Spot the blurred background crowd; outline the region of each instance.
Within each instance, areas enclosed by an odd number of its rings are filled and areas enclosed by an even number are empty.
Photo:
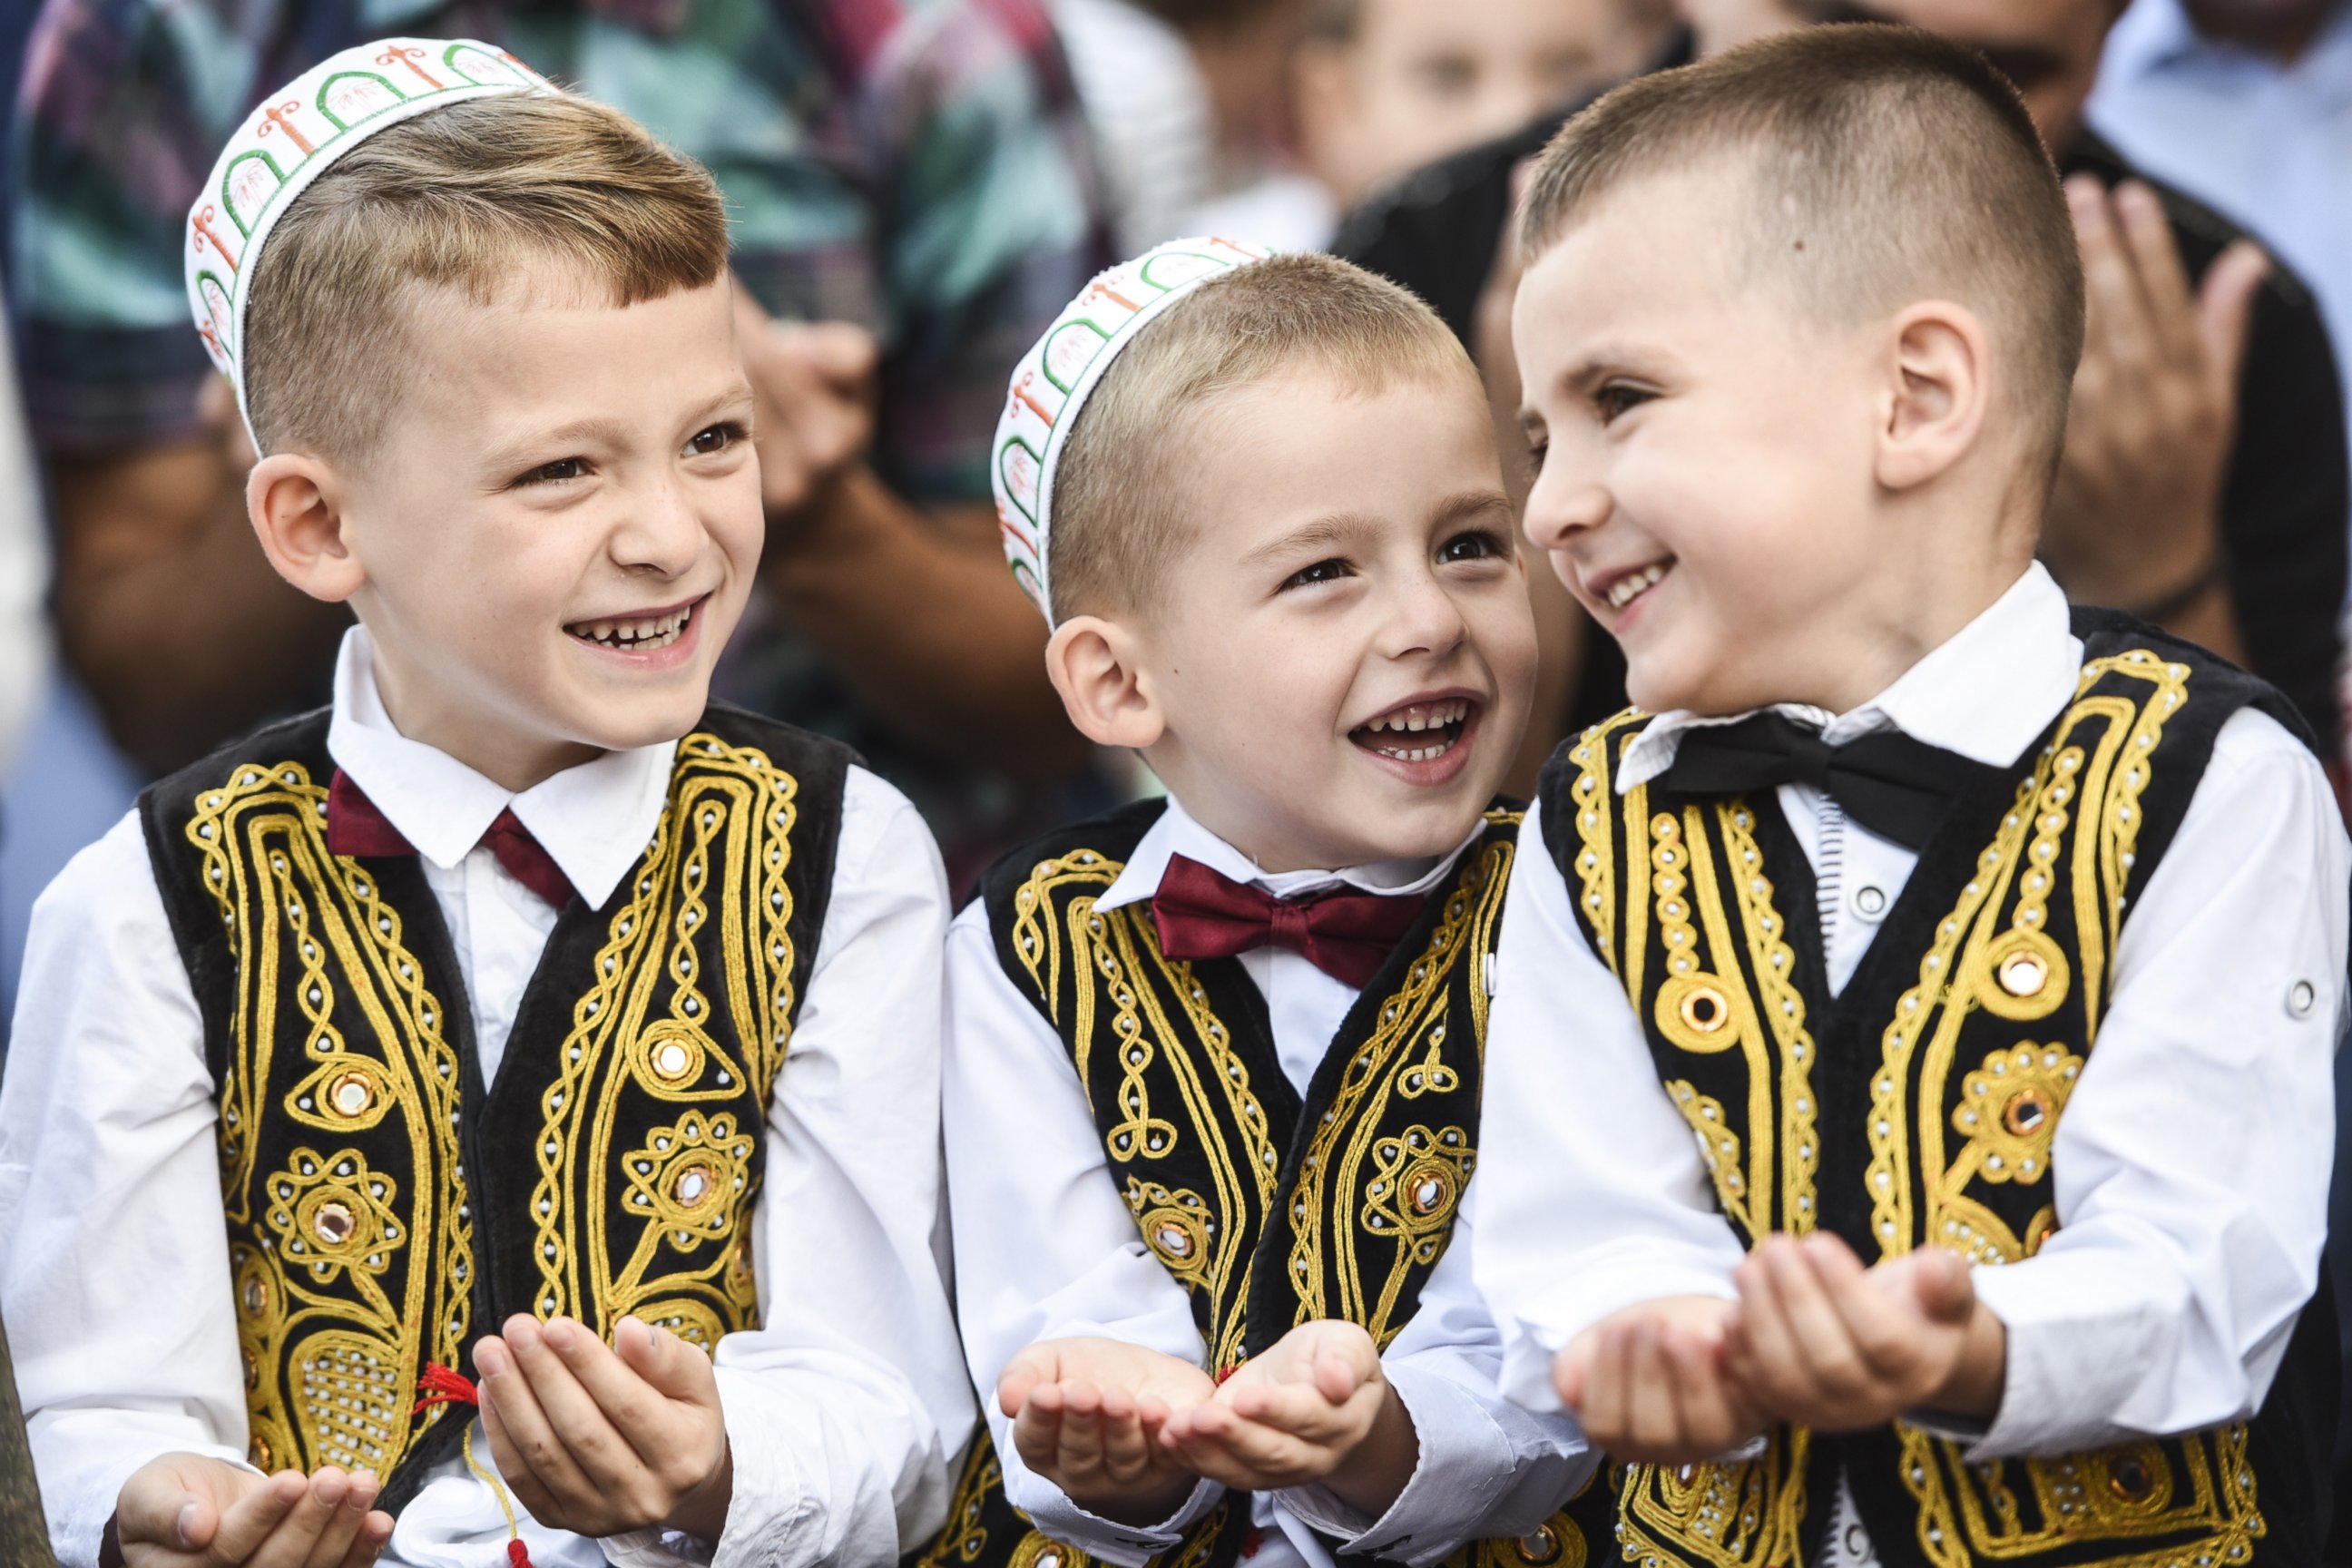
[[[2018,82],[2068,181],[2090,285],[2091,331],[2043,555],[2071,595],[2128,608],[2243,662],[2288,693],[2332,763],[2341,757],[2348,531],[2343,343],[2352,343],[2352,4],[2345,0],[0,0],[0,79],[16,89],[0,142],[6,345],[0,416],[0,1004],[13,984],[31,901],[52,873],[124,811],[139,786],[267,718],[322,702],[342,617],[276,580],[244,522],[244,434],[188,323],[180,262],[199,184],[224,137],[269,88],[341,47],[392,35],[478,37],[623,109],[711,168],[731,204],[738,275],[766,316],[746,318],[766,444],[796,442],[820,482],[772,493],[761,595],[722,671],[724,696],[847,739],[923,806],[960,886],[1013,837],[1142,786],[1128,762],[1088,754],[1044,679],[1041,624],[1003,570],[989,495],[988,443],[1015,358],[1096,268],[1187,232],[1339,251],[1419,290],[1463,336],[1488,378],[1508,472],[1524,472],[1507,320],[1516,271],[1505,234],[1517,168],[1577,106],[1617,81],[1781,28],[1835,19],[1904,21],[1975,44]],[[1622,668],[1546,572],[1531,581],[1544,637],[1543,683],[1518,786],[1560,735],[1621,704]],[[855,421],[793,419],[817,385],[856,393]]]

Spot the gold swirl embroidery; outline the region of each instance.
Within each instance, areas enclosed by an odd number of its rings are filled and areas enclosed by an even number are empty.
[[[2054,1044],[2038,1047],[2029,1043],[1990,1054],[1982,1067],[1963,1079],[1964,1099],[1952,1113],[1953,1129],[1966,1141],[1946,1178],[1955,1190],[1979,1176],[1991,1184],[2039,1182],[2048,1170],[2050,1151],[2059,1120],[2084,1059]]]
[[[1667,975],[1652,1005],[1654,1022],[1662,1033],[1685,1050],[1705,1054],[1726,1050],[1740,1043],[1743,1031],[1735,1026],[1733,1000],[1720,975],[1700,967],[1696,931],[1687,898],[1691,874],[1705,875],[1691,861],[1706,852],[1695,831],[1688,849],[1684,846],[1682,826],[1673,815],[1661,813],[1649,825],[1658,926],[1666,952]]]
[[[688,1226],[647,1224],[631,1242],[604,1226],[583,1225],[575,1194],[599,1181],[613,1156],[594,1087],[606,1080],[616,1055],[656,1098],[735,1100],[748,1088],[762,1107],[788,1048],[793,1005],[789,846],[797,817],[797,783],[761,752],[698,731],[680,741],[668,805],[654,841],[630,878],[629,894],[611,919],[540,1107],[542,1121],[533,1152],[540,1175],[531,1195],[539,1315],[578,1310],[601,1325],[678,1288],[674,1278],[646,1278],[665,1233],[683,1249],[725,1243],[754,1200],[747,1181],[730,1188],[708,1221]],[[720,1050],[709,1032],[715,1003],[705,986],[698,945],[718,907],[722,1005],[744,1052],[740,1062]],[[723,1267],[706,1281],[723,1293],[731,1327],[748,1326],[757,1317],[756,1293]],[[615,1266],[614,1244],[627,1246],[628,1259]]]
[[[1382,1345],[1399,1327],[1389,1322],[1415,1257],[1402,1238],[1383,1234],[1388,1222],[1375,1212],[1364,1220],[1366,1231],[1384,1241],[1398,1239],[1396,1255],[1376,1291],[1363,1280],[1355,1238],[1340,1216],[1331,1216],[1328,1194],[1365,1191],[1363,1165],[1371,1155],[1371,1131],[1381,1121],[1387,1097],[1394,1090],[1399,1061],[1419,1040],[1431,1049],[1442,1046],[1452,1025],[1445,1016],[1445,982],[1456,962],[1471,963],[1469,992],[1483,1005],[1486,954],[1490,952],[1512,856],[1510,845],[1492,844],[1468,856],[1427,946],[1411,968],[1402,987],[1383,1003],[1370,1037],[1349,1062],[1336,1093],[1308,1142],[1287,1200],[1294,1230],[1288,1262],[1297,1301],[1296,1322],[1330,1316],[1360,1323]],[[1327,1237],[1327,1216],[1343,1222]],[[1328,1257],[1334,1264],[1328,1279],[1321,1262]],[[1327,1283],[1336,1284],[1338,1299],[1327,1296]]]
[[[443,1031],[443,1011],[372,875],[351,858],[331,855],[325,844],[327,793],[300,763],[240,764],[220,785],[199,795],[184,830],[228,937],[237,982],[219,1100],[218,1134],[253,1452],[259,1463],[364,1465],[384,1474],[440,1411],[412,1418],[400,1398],[426,1358],[455,1365],[469,1322],[472,1248],[457,1173],[458,1058]],[[348,1162],[355,1186],[330,1196],[291,1163],[275,1191],[256,1172],[265,1087],[274,1079],[288,948],[298,966],[292,994],[310,1068],[276,1110],[338,1136],[366,1132],[396,1116],[416,1152],[405,1184],[350,1151],[295,1155],[329,1173]],[[358,1013],[353,1036],[377,1050],[354,1049],[333,1018],[337,974]],[[431,1258],[394,1256],[420,1235]],[[289,1339],[299,1318],[316,1324],[299,1342]],[[341,1392],[319,1370],[345,1368]],[[303,1254],[284,1251],[289,1236],[303,1237]]]
[[[1581,884],[1582,908],[1597,936],[1596,948],[1614,972],[1620,963],[1613,937],[1615,907],[1611,751],[1622,731],[1640,717],[1630,711],[1585,731],[1570,752],[1570,758],[1581,770],[1570,790],[1581,849],[1575,862]]]
[[[1172,1189],[1129,1176],[1126,1185],[1126,1202],[1145,1241],[1165,1268],[1181,1283],[1193,1289],[1209,1286],[1207,1268],[1217,1227],[1216,1221],[1199,1194],[1190,1189]]]
[[[1686,1080],[1670,1080],[1664,1086],[1692,1130],[1725,1210],[1745,1235],[1757,1235],[1756,1223],[1748,1207],[1747,1176],[1740,1167],[1741,1140],[1727,1127],[1720,1101],[1701,1094]]]
[[[1735,801],[1717,807],[1726,848],[1735,863],[1728,868],[1758,992],[1758,1008],[1774,1034],[1780,1073],[1780,1227],[1799,1235],[1814,1229],[1817,1220],[1815,1177],[1818,1167],[1817,1105],[1810,1087],[1810,1071],[1815,1050],[1793,973],[1793,953],[1786,941],[1786,925],[1773,900],[1773,885],[1761,872],[1760,853],[1753,838],[1754,816],[1746,804]],[[1761,1062],[1751,1068],[1751,1084],[1762,1082]],[[1713,900],[1716,879],[1708,877],[1709,899]]]
[[[1368,1230],[1402,1237],[1415,1263],[1433,1264],[1450,1230],[1459,1200],[1475,1167],[1475,1153],[1461,1127],[1435,1130],[1416,1124],[1393,1136],[1374,1142],[1372,1176],[1359,1211],[1359,1223]]]
[[[1476,1542],[1447,1561],[1448,1564],[1464,1564],[1465,1568],[1588,1568],[1588,1547],[1583,1533],[1566,1514],[1556,1514],[1528,1535],[1515,1540],[1497,1539]]]

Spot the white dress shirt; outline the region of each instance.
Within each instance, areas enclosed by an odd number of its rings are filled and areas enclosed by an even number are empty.
[[[999,1449],[1008,1497],[1045,1533],[1124,1568],[1175,1545],[1222,1491],[1204,1480],[1170,1520],[1142,1530],[1093,1516],[1023,1463],[992,1394],[1002,1369],[1025,1346],[1044,1339],[1107,1336],[1205,1366],[1207,1352],[1184,1289],[1143,1246],[1065,1044],[1003,969],[982,902],[959,914],[948,937],[947,1149],[960,1310],[969,1364]],[[1416,1471],[1391,1508],[1377,1520],[1358,1513],[1319,1485],[1256,1495],[1253,1504],[1263,1543],[1249,1568],[1331,1568],[1318,1529],[1361,1550],[1423,1565],[1475,1538],[1531,1533],[1597,1463],[1570,1417],[1517,1410],[1496,1391],[1500,1343],[1467,1276],[1466,1219],[1457,1218],[1454,1243],[1429,1277],[1417,1310],[1383,1353],[1384,1372],[1412,1416],[1422,1448]],[[1181,853],[1234,880],[1290,898],[1341,884],[1378,893],[1423,893],[1452,874],[1459,856],[1328,871],[1265,874],[1171,801],[1095,907],[1105,911],[1151,899],[1171,856]],[[1265,946],[1239,960],[1265,996],[1284,1076],[1303,1095],[1359,992],[1285,949]]]
[[[939,1174],[929,1108],[938,1096],[939,949],[948,909],[936,847],[910,805],[872,773],[849,772],[830,900],[790,1050],[768,1116],[765,1183],[753,1216],[753,1256],[763,1328],[723,1337],[714,1358],[735,1468],[731,1505],[717,1563],[889,1563],[944,1520],[949,1458],[972,1415],[933,1240]],[[0,1112],[0,1295],[50,1527],[62,1563],[89,1563],[123,1480],[154,1456],[179,1449],[243,1462],[247,1432],[203,1027],[134,815],[74,859],[36,907]],[[338,667],[329,752],[418,852],[463,970],[485,1079],[493,1073],[557,912],[504,871],[479,836],[509,805],[591,904],[601,904],[650,842],[666,797],[674,744],[606,754],[516,795],[393,728],[377,696],[366,633],[352,631]],[[453,1457],[402,1512],[383,1561],[424,1568],[505,1568],[508,1529],[498,1498]],[[598,1542],[539,1526],[522,1514],[521,1534],[538,1568],[712,1561],[712,1547],[679,1534],[644,1531]],[[494,1463],[478,1426],[475,1459]]]
[[[1968,1441],[1971,1458],[2063,1452],[2243,1419],[2260,1405],[2317,1275],[2334,1140],[2331,1056],[2341,1027],[2351,858],[2327,780],[2309,752],[2270,717],[2247,710],[2228,720],[2175,841],[2133,907],[2117,943],[2106,1016],[2052,1145],[2058,1229],[2031,1260],[1974,1270],[1975,1289],[2007,1327],[2006,1376],[2000,1413],[1981,1432],[1923,1422]],[[1730,1298],[1743,1245],[1722,1215],[1690,1129],[1661,1088],[1650,1047],[1622,986],[1585,939],[1531,812],[1506,907],[1499,994],[1491,1017],[1474,1275],[1500,1323],[1506,1390],[1533,1410],[1559,1407],[1549,1373],[1553,1355],[1601,1318],[1641,1300],[1685,1293]],[[1891,729],[1990,764],[2012,763],[2072,698],[2082,658],[2062,595],[2038,564],[1990,608],[1864,706],[1829,723],[1832,742]],[[1824,881],[1821,901],[1831,985],[1842,989],[1909,876],[1916,856],[1849,821],[1808,786],[1780,788],[1778,803]],[[1664,771],[1693,718],[1660,716],[1631,749],[1617,783],[1626,790]],[[1819,850],[1830,832],[1843,841],[1834,872]]]

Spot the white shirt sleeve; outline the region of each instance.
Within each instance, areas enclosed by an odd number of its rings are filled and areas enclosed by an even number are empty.
[[[0,1299],[54,1547],[65,1568],[95,1563],[101,1531],[131,1472],[163,1452],[186,1451],[242,1463],[247,1428],[221,1198],[214,1089],[205,1057],[203,1026],[134,814],[76,857],[35,905],[5,1077],[0,1077]]]
[[[1472,1283],[1473,1223],[1458,1213],[1447,1249],[1425,1282],[1413,1315],[1382,1352],[1383,1372],[1413,1420],[1421,1451],[1414,1472],[1388,1510],[1376,1520],[1350,1508],[1322,1485],[1277,1492],[1284,1506],[1313,1527],[1342,1540],[1344,1553],[1377,1556],[1426,1568],[1474,1539],[1526,1537],[1582,1485],[1600,1460],[1571,1415],[1531,1413],[1507,1401],[1496,1385],[1502,1345],[1492,1319]]]
[[[1056,1032],[1003,972],[981,901],[958,915],[947,942],[946,1152],[959,1307],[968,1365],[997,1447],[1008,1499],[1046,1533],[1119,1568],[1135,1568],[1169,1547],[1213,1503],[1222,1489],[1204,1480],[1172,1517],[1149,1528],[1131,1527],[1089,1513],[1023,1463],[993,1391],[1003,1367],[1025,1347],[1042,1339],[1100,1337],[1136,1344],[1202,1366],[1207,1353],[1185,1291],[1145,1247],[1111,1171],[1082,1087]]]
[[[763,1189],[755,1213],[753,1247],[763,1327],[723,1337],[714,1357],[734,1464],[733,1502],[714,1560],[718,1567],[890,1564],[945,1522],[951,1458],[971,1427],[972,1406],[933,1239],[939,1203],[940,950],[949,907],[937,848],[913,806],[875,774],[853,768],[847,781],[834,886],[789,1052],[770,1108]],[[670,1559],[636,1538],[604,1544],[616,1563]]]
[[[2069,1451],[2243,1419],[2262,1405],[2300,1311],[2316,1286],[2335,1139],[2332,1061],[2345,1020],[2347,904],[2352,862],[2332,790],[2317,762],[2273,719],[2248,710],[2228,721],[2177,837],[2125,921],[2107,1013],[2053,1140],[2058,1230],[2032,1260],[1973,1272],[1978,1291],[2009,1331],[2003,1405],[1970,1458]]]
[[[1489,1023],[1482,1113],[1480,1169],[1466,1195],[1477,1238],[1471,1265],[1502,1336],[1501,1389],[1532,1411],[1560,1410],[1549,1371],[1553,1357],[1588,1326],[1639,1301],[1676,1295],[1734,1296],[1732,1276],[1745,1250],[1716,1206],[1710,1179],[1691,1131],[1661,1088],[1647,1040],[1622,988],[1577,926],[1564,880],[1543,844],[1540,807],[1530,808],[1520,833],[1499,941],[1498,988]]]

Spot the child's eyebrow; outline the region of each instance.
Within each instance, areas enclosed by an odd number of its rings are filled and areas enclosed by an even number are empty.
[[[1378,531],[1380,524],[1374,520],[1346,512],[1315,519],[1245,552],[1239,563],[1244,566],[1255,565],[1301,551],[1343,545]]]
[[[484,458],[486,467],[500,468],[525,462],[552,448],[599,444],[609,446],[624,444],[627,437],[627,427],[622,421],[599,416],[576,420],[556,427],[529,431],[498,446]]]

